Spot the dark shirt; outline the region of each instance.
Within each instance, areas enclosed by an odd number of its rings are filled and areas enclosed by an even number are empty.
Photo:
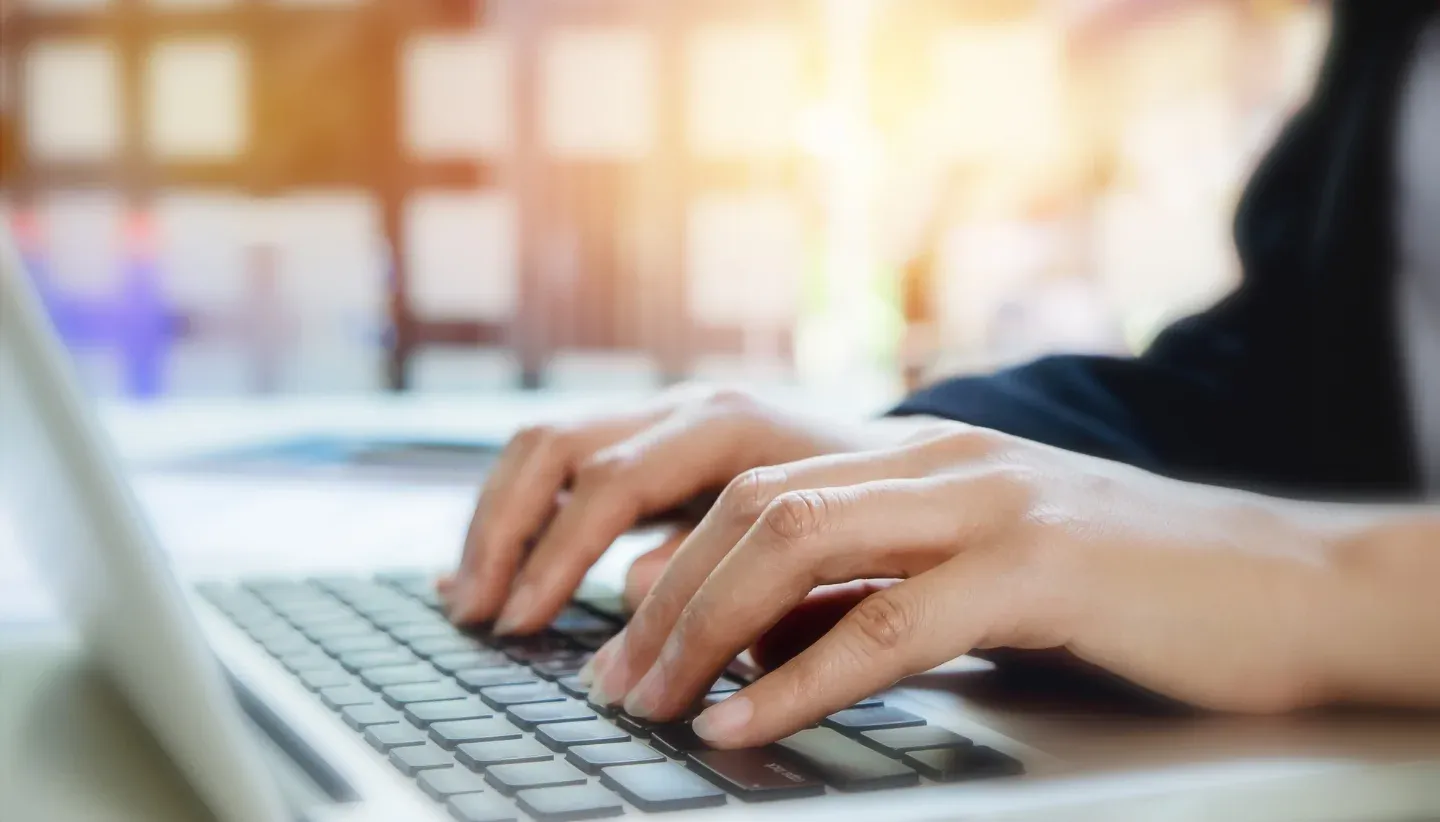
[[[910,396],[894,414],[927,414],[970,422],[1083,453],[1119,460],[1172,476],[1295,495],[1399,498],[1418,494],[1420,481],[1394,322],[1393,151],[1400,90],[1420,33],[1437,7],[1436,0],[1341,0],[1335,3],[1333,34],[1313,96],[1286,128],[1255,172],[1237,211],[1234,234],[1242,266],[1242,285],[1216,307],[1168,327],[1140,357],[1055,356],[997,374],[945,381]]]

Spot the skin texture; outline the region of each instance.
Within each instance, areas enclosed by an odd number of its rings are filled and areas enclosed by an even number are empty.
[[[1342,700],[1431,707],[1440,701],[1440,610],[1430,607],[1430,591],[1440,578],[1440,523],[1432,512],[1298,503],[1190,484],[967,425],[926,420],[843,429],[785,415],[737,394],[678,397],[637,416],[518,437],[483,493],[460,573],[444,590],[459,622],[499,618],[503,631],[537,630],[560,609],[595,556],[633,522],[717,486],[725,489],[696,528],[635,565],[628,594],[642,601],[625,631],[600,650],[587,673],[594,698],[656,720],[682,716],[731,659],[752,645],[771,673],[696,718],[695,731],[720,748],[762,744],[792,733],[901,679],[978,649],[1018,649],[1066,654],[1166,696],[1214,710],[1273,714]]]

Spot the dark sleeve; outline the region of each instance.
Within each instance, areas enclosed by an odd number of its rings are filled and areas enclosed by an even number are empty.
[[[968,422],[1067,449],[1121,461],[1173,476],[1274,490],[1295,486],[1304,440],[1300,434],[1304,389],[1297,381],[1306,368],[1301,310],[1309,284],[1296,258],[1316,195],[1315,161],[1326,151],[1325,131],[1312,106],[1293,121],[1252,178],[1236,218],[1236,240],[1245,273],[1240,287],[1214,308],[1168,327],[1143,355],[1137,357],[1055,356],[991,375],[950,379],[917,392],[891,412],[898,415],[924,414]]]
[[[928,415],[968,422],[1070,450],[1121,461],[1166,474],[1245,485],[1282,484],[1290,450],[1298,446],[1283,426],[1285,396],[1290,390],[1283,371],[1272,370],[1282,348],[1268,340],[1281,329],[1269,327],[1253,293],[1244,288],[1208,312],[1168,327],[1143,356],[1132,358],[1093,356],[1053,356],[992,375],[951,379],[917,392],[891,412],[897,415]]]

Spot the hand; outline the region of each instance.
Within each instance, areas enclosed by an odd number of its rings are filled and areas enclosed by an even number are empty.
[[[548,625],[568,601],[589,568],[612,542],[642,519],[674,508],[699,495],[720,489],[746,469],[812,457],[894,445],[927,420],[882,420],[847,426],[793,416],[737,392],[685,389],[672,392],[651,408],[571,426],[536,426],[520,432],[505,448],[480,495],[457,575],[439,586],[453,619],[463,624],[497,620],[496,633],[529,633]],[[638,603],[679,539],[635,563],[626,592]]]
[[[731,659],[783,619],[817,586],[856,580],[903,579],[871,589],[853,610],[837,609],[835,626],[783,665],[695,719],[695,731],[719,747],[751,746],[779,739],[898,681],[979,648],[1062,649],[1154,691],[1207,708],[1253,712],[1286,710],[1326,699],[1315,665],[1323,630],[1336,624],[1321,613],[1340,600],[1324,530],[1310,508],[1251,495],[1182,483],[1110,462],[1053,449],[987,430],[955,424],[894,449],[821,457],[747,472],[736,478],[670,562],[626,629],[599,652],[591,668],[592,699],[623,702],[629,713],[661,720],[682,716]]]

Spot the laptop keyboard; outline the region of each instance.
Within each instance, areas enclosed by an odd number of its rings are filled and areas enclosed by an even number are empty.
[[[530,818],[553,822],[715,807],[733,800],[745,802],[795,799],[827,793],[907,788],[923,784],[1012,776],[1024,770],[1018,761],[879,700],[867,700],[771,746],[737,751],[711,750],[682,722],[652,723],[588,701],[576,675],[592,653],[621,628],[614,620],[579,604],[571,605],[542,635],[506,639],[454,628],[443,616],[432,578],[422,574],[385,574],[374,577],[322,577],[299,580],[258,580],[234,586],[202,586],[199,593],[265,649],[362,739],[460,822],[500,822]],[[722,700],[743,686],[727,675],[714,683],[704,701]]]

